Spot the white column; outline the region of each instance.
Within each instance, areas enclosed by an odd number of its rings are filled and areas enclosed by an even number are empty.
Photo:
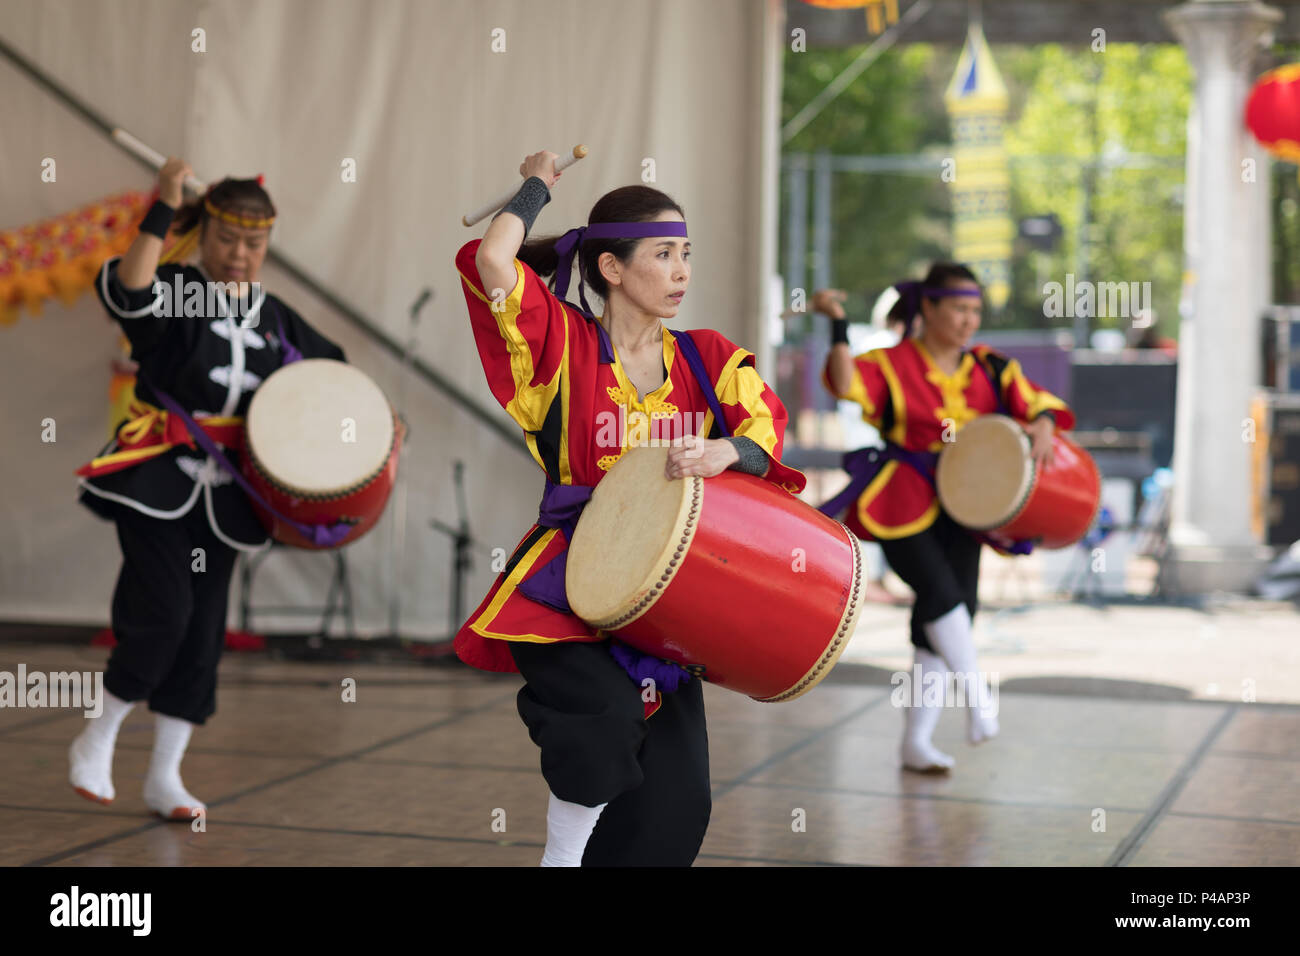
[[[778,218],[782,180],[780,126],[784,45],[786,41],[784,4],[779,0],[767,0],[760,35],[762,64],[760,100],[760,202],[758,220],[758,280],[760,284],[759,310],[745,330],[749,347],[755,351],[757,366],[764,378],[774,384],[776,377],[771,329],[773,318],[784,310],[779,284],[773,281],[778,274]]]
[[[1253,79],[1256,54],[1283,14],[1254,0],[1196,0],[1166,12],[1165,22],[1186,49],[1196,77],[1193,109],[1189,117],[1184,243],[1186,263],[1180,332],[1178,392],[1174,458],[1175,483],[1171,532],[1174,547],[1173,586],[1185,592],[1243,588],[1253,581],[1271,552],[1260,547],[1251,530],[1251,451],[1243,426],[1260,379],[1260,314],[1271,301],[1268,165],[1244,124],[1244,105]],[[1253,171],[1242,161],[1255,158]]]

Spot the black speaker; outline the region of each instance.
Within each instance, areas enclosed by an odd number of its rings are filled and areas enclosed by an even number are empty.
[[[1256,422],[1256,436],[1254,463],[1254,531],[1265,544],[1272,546],[1288,546],[1300,539],[1300,394],[1268,392],[1256,399],[1253,416]]]
[[[1300,392],[1300,306],[1275,306],[1266,315],[1262,324],[1263,340],[1262,386],[1280,391]]]
[[[1077,419],[1076,430],[1100,432],[1114,428],[1121,432],[1143,432],[1150,437],[1150,452],[1156,466],[1169,467],[1172,460],[1177,372],[1177,363],[1174,358],[1156,350],[1130,350],[1114,353],[1077,350],[1074,355],[1070,403]]]

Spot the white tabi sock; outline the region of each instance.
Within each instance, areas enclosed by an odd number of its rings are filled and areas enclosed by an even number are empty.
[[[974,647],[971,616],[965,604],[961,603],[938,619],[924,624],[924,629],[931,645],[942,657],[959,682],[963,682],[968,718],[968,739],[971,744],[977,744],[998,735],[999,728],[990,691],[978,669]]]
[[[947,682],[947,669],[941,657],[919,648],[915,648],[914,673],[922,688],[904,708],[905,726],[900,752],[901,762],[905,768],[925,773],[938,773],[954,767],[954,758],[934,747],[931,738],[943,712],[943,695]],[[943,675],[942,687],[930,688],[929,683],[938,681],[936,674]]]
[[[544,867],[580,867],[586,846],[601,813],[608,804],[604,802],[595,808],[562,800],[551,792],[549,800],[547,818],[547,842],[540,865]]]
[[[143,791],[145,803],[159,815],[169,819],[191,820],[194,810],[206,810],[206,806],[185,789],[180,774],[180,766],[194,726],[188,721],[158,713],[156,717],[154,745]]]
[[[70,783],[81,795],[97,802],[108,804],[116,797],[112,779],[112,766],[115,744],[121,724],[135,703],[121,700],[106,689],[103,693],[103,706],[99,717],[87,718],[86,726],[69,747]]]

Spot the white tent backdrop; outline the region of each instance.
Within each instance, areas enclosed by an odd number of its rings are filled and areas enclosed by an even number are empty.
[[[352,0],[226,0],[185,4],[155,0],[5,0],[0,37],[90,107],[160,150],[189,158],[201,178],[262,173],[280,211],[273,244],[304,270],[398,340],[406,340],[408,306],[426,285],[437,293],[421,320],[418,355],[503,420],[477,364],[453,257],[460,244],[483,233],[460,226],[459,215],[513,180],[524,153],[585,142],[592,154],[565,174],[535,231],[553,234],[583,222],[592,202],[607,189],[641,180],[646,159],[654,162],[655,183],[688,211],[696,269],[681,324],[713,327],[762,354],[760,343],[775,194],[775,73],[782,31],[779,0],[517,0],[366,3]],[[120,560],[112,528],[75,503],[75,471],[106,438],[106,396],[117,331],[89,294],[71,308],[49,303],[43,315],[0,329],[0,488],[0,620],[104,624]],[[412,376],[406,394],[413,439],[403,462],[409,490],[405,553],[393,582],[400,588],[403,635],[433,638],[447,635],[451,546],[429,520],[456,521],[451,462],[465,461],[472,534],[482,543],[466,594],[470,609],[491,584],[490,549],[510,550],[535,515],[544,479],[528,458],[425,381]],[[0,63],[0,228],[13,228],[125,189],[150,187],[152,178],[97,131],[7,63]],[[264,282],[335,341],[395,399],[399,363],[358,329],[274,268]],[[278,550],[257,575],[256,603],[320,603],[333,565],[323,555]],[[382,573],[388,521],[347,551],[360,633],[386,632],[389,589]],[[272,632],[304,621],[263,616],[254,623]],[[43,158],[57,160],[57,182],[40,181]],[[57,442],[41,442],[41,420],[57,422]],[[357,182],[342,182],[341,163],[355,159]],[[191,50],[194,29],[205,30],[206,52]],[[504,30],[504,53],[491,50],[496,28]]]

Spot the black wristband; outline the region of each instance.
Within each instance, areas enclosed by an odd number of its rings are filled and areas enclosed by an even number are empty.
[[[839,344],[849,344],[848,329],[848,319],[835,319],[831,318],[831,341],[832,345]]]
[[[757,443],[746,437],[730,437],[726,439],[737,449],[739,460],[728,467],[732,469],[761,477],[767,470],[769,466],[769,460],[767,455]]]
[[[177,211],[173,208],[158,198],[152,205],[139,225],[139,231],[156,237],[165,240],[169,228]]]
[[[539,178],[534,176],[527,179],[513,198],[502,208],[501,212],[509,212],[519,217],[524,223],[526,237],[543,206],[550,201],[550,193],[545,183]]]
[[[1040,418],[1047,417],[1055,424],[1057,423],[1057,419],[1054,413],[1050,410],[1045,410],[1036,415],[1033,421],[1036,421]]]

